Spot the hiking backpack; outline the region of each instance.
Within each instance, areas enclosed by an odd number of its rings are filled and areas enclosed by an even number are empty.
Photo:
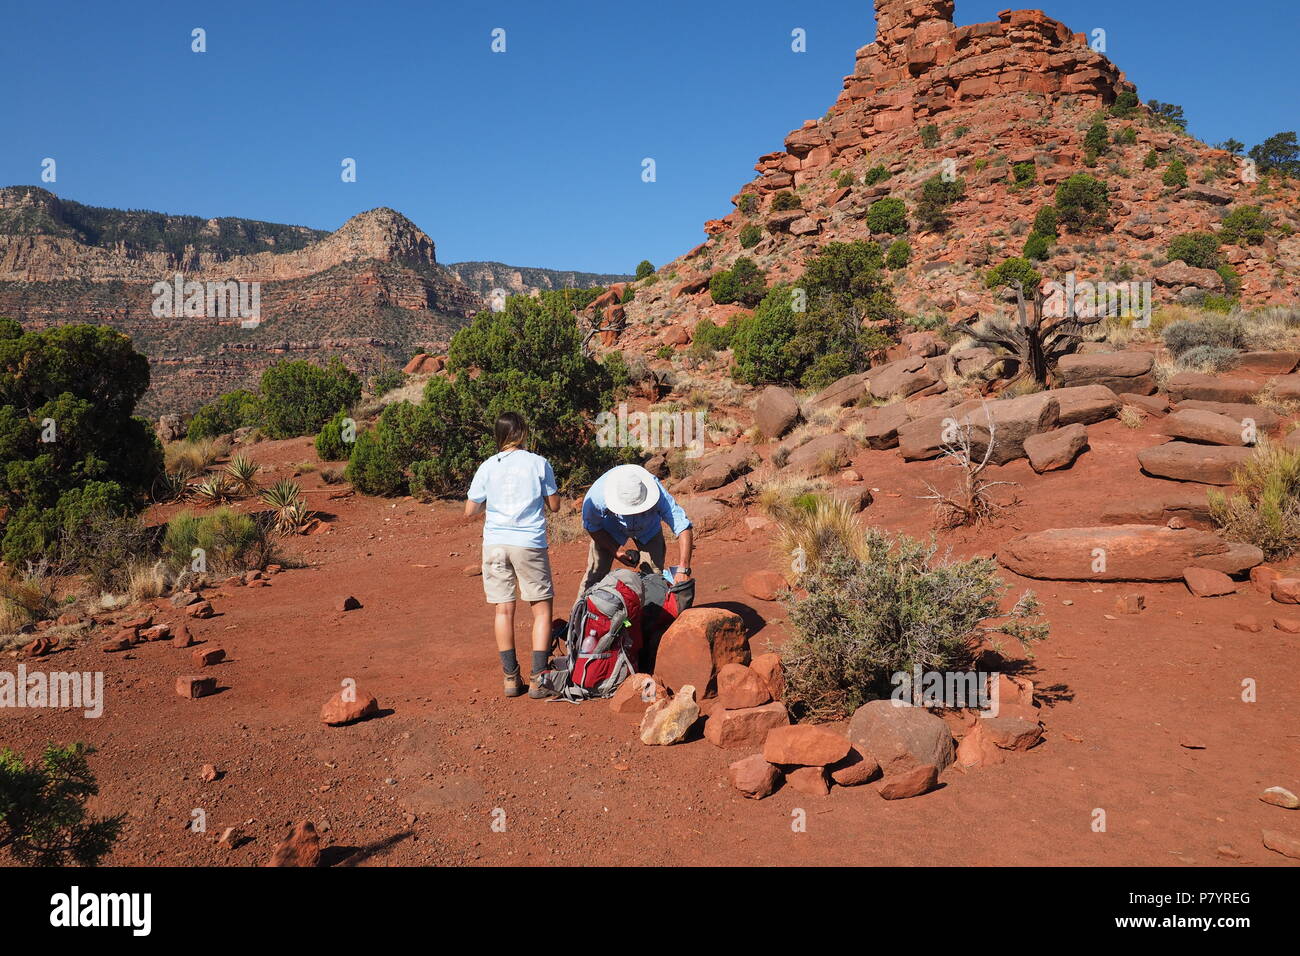
[[[618,569],[611,572],[580,596],[571,613],[566,634],[567,656],[558,662],[559,666],[544,675],[544,681],[557,697],[575,702],[591,698],[609,697],[638,666],[643,639],[642,622],[644,588],[641,574],[631,569]]]
[[[573,702],[611,696],[624,680],[644,666],[648,668],[659,638],[680,612],[691,605],[694,595],[694,580],[670,586],[659,572],[640,573],[630,569],[616,569],[591,587],[576,603],[564,634],[567,655],[553,662],[556,666],[544,674],[543,681],[559,698]]]

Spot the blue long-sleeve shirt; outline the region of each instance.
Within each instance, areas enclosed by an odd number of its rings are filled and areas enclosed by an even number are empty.
[[[582,513],[583,526],[588,531],[605,530],[620,544],[630,538],[641,544],[646,544],[662,534],[662,524],[667,523],[676,535],[692,526],[685,512],[658,480],[660,496],[654,507],[640,514],[624,516],[613,513],[605,507],[604,475],[589,488],[583,502]]]

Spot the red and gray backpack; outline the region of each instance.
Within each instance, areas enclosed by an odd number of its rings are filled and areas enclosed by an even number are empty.
[[[567,655],[555,661],[556,667],[543,675],[543,682],[557,698],[574,702],[611,696],[624,680],[640,668],[645,638],[658,636],[693,599],[694,581],[672,587],[656,572],[643,574],[631,569],[615,569],[591,587],[576,603],[570,616],[565,636]]]

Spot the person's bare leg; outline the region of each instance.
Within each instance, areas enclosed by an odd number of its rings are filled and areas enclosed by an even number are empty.
[[[549,652],[551,641],[551,624],[553,613],[553,603],[551,599],[533,602],[531,606],[533,615],[532,630],[532,651],[537,652]]]
[[[494,621],[494,632],[498,649],[501,652],[514,650],[514,628],[515,602],[496,604],[496,611]]]

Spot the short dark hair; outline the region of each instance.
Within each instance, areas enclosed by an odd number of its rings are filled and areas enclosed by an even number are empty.
[[[529,432],[528,427],[522,416],[515,412],[505,412],[497,418],[494,428],[494,436],[499,449],[509,445],[522,447],[527,439]]]

